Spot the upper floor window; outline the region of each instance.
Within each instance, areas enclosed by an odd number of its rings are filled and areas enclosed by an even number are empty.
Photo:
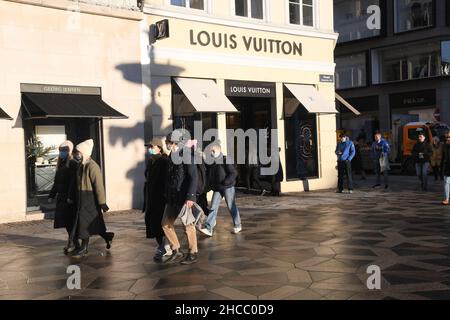
[[[434,1],[432,0],[395,0],[395,31],[396,33],[429,27],[433,25]]]
[[[381,30],[377,29],[369,29],[367,26],[367,22],[369,18],[368,8],[373,5],[380,6],[380,0],[334,0],[334,25],[335,29],[339,34],[338,42],[345,42],[368,38],[378,36],[380,35]]]
[[[367,85],[366,60],[366,52],[345,56],[337,57],[335,58],[336,68],[336,85],[337,89],[342,89],[358,87],[362,87]]]
[[[264,0],[234,0],[235,2],[235,14],[236,16],[247,17],[257,19],[264,19]]]
[[[189,8],[193,9],[204,10],[205,10],[205,0],[172,0],[170,1],[171,5]]]
[[[315,12],[314,7],[314,0],[289,0],[289,23],[306,26],[314,26],[314,16]]]

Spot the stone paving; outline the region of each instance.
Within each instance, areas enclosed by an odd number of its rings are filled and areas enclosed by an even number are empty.
[[[217,231],[211,239],[199,235],[200,261],[192,266],[155,264],[152,260],[155,244],[152,240],[146,239],[142,213],[135,211],[106,214],[107,225],[117,236],[110,251],[105,250],[102,238],[93,238],[89,256],[80,262],[64,256],[61,250],[65,244],[65,231],[52,229],[52,221],[45,221],[0,225],[0,299],[260,299],[450,299],[450,207],[441,206],[442,194],[441,182],[432,183],[430,192],[423,194],[417,190],[417,180],[413,177],[396,178],[388,193],[383,189],[372,190],[370,181],[356,181],[360,185],[354,194],[335,194],[333,190],[291,194],[278,198],[240,195],[238,201],[241,211],[244,230],[239,236],[230,234],[231,220],[224,207],[220,210]],[[381,268],[382,276],[381,290],[368,290],[366,286],[366,267],[375,264]],[[72,264],[79,264],[82,272],[81,290],[68,290],[66,268]]]

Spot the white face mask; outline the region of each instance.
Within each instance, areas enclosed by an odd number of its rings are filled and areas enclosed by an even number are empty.
[[[218,158],[221,154],[221,152],[214,151],[210,154],[215,158]]]

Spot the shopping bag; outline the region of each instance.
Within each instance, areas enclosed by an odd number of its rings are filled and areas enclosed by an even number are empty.
[[[203,223],[206,219],[206,216],[200,206],[196,203],[195,202],[191,209],[185,204],[182,208],[179,216],[184,226],[191,225],[199,225],[199,222]]]
[[[390,170],[389,158],[388,158],[387,154],[383,153],[381,153],[380,160],[380,169],[381,173],[385,172]]]

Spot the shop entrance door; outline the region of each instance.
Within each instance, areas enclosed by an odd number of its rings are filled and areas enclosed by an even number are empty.
[[[103,166],[102,137],[101,132],[102,120],[98,118],[52,118],[50,119],[36,119],[24,120],[26,155],[27,159],[26,164],[27,176],[27,212],[37,211],[48,212],[54,210],[54,204],[47,204],[47,198],[52,188],[56,170],[56,165],[58,157],[58,148],[60,144],[66,140],[72,141],[75,147],[79,143],[90,138],[94,140],[94,147],[92,157],[102,168]]]
[[[270,147],[270,131],[272,127],[272,121],[271,112],[272,100],[269,98],[260,98],[238,97],[229,97],[230,100],[239,112],[240,113],[228,113],[226,117],[227,129],[242,129],[245,131],[249,129],[253,129],[257,130],[257,135],[259,136],[259,130],[267,130],[268,140],[268,144]],[[241,165],[237,165],[239,176],[238,186],[242,187],[246,186],[245,177],[245,165],[239,164]],[[235,148],[233,156],[237,160],[237,150],[240,148]],[[246,150],[248,150],[248,141],[246,141]],[[260,180],[264,180],[263,176]],[[235,141],[236,146],[237,141]]]

